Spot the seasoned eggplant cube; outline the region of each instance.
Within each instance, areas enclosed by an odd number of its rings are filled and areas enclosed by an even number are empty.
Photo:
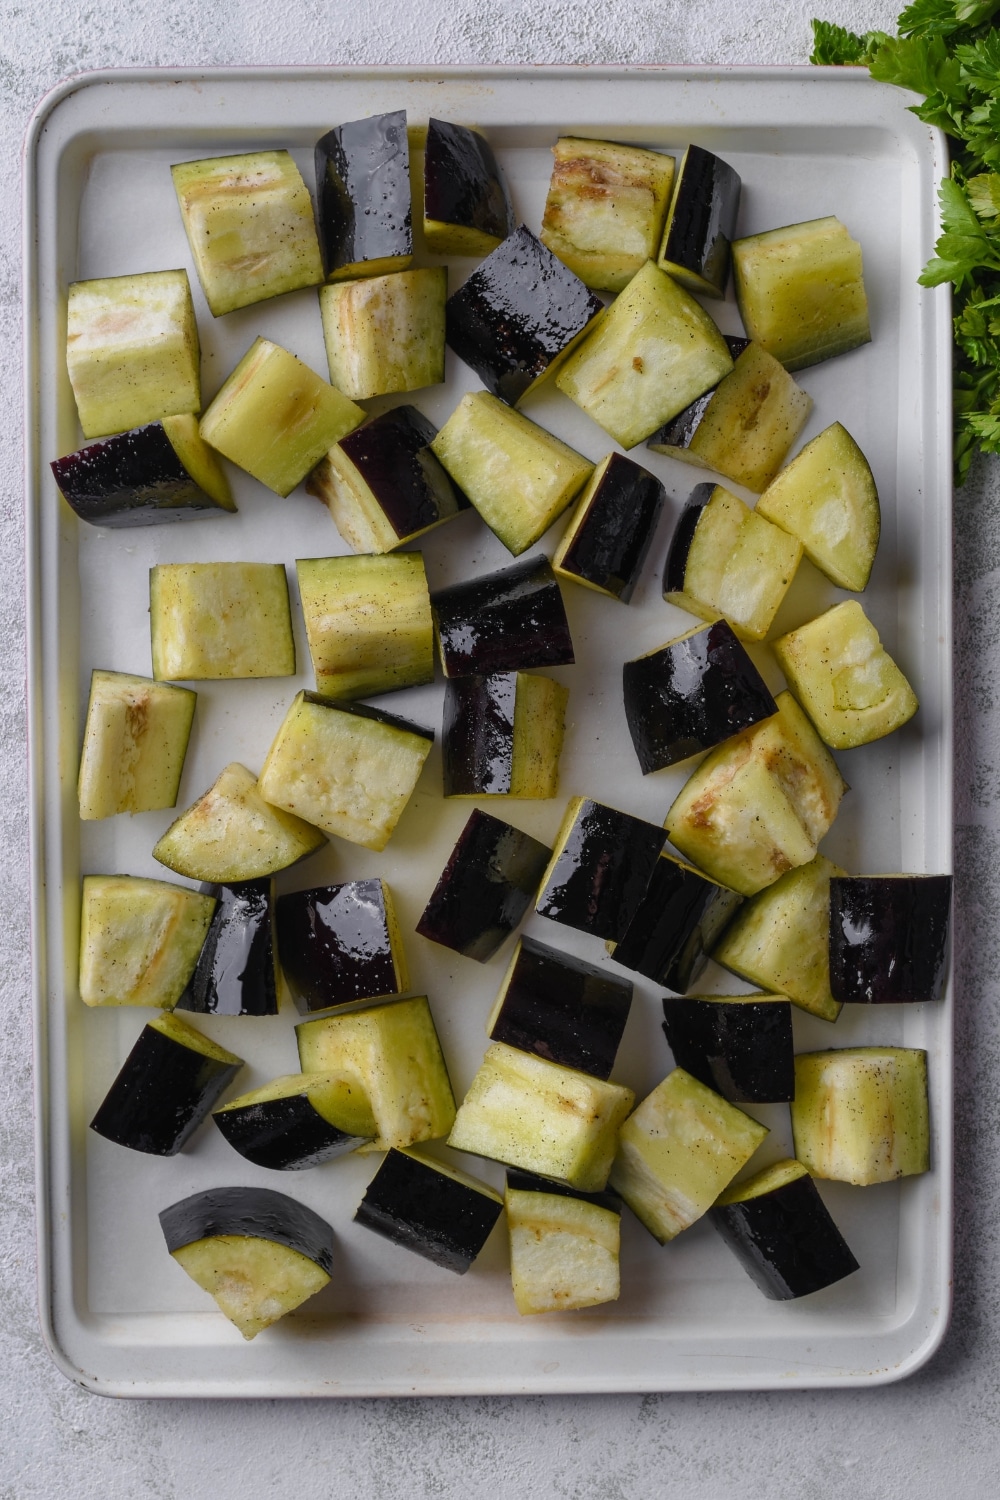
[[[692,143],[686,149],[679,166],[668,211],[658,258],[658,265],[689,291],[717,298],[724,297],[729,273],[730,247],[735,231],[740,201],[741,179],[733,168],[714,154]]]
[[[619,1127],[634,1104],[634,1094],[627,1087],[604,1081],[501,1043],[492,1043],[458,1111],[448,1142],[454,1148],[559,1180],[582,1192],[599,1193],[605,1186],[615,1151]]]
[[[283,894],[277,901],[277,933],[283,971],[300,1012],[306,1014],[362,1000],[380,999],[403,994],[409,987],[409,974],[389,887],[381,879],[370,879]]]
[[[744,326],[751,338],[792,372],[840,354],[871,341],[868,307],[864,286],[861,248],[838,219],[832,216],[779,228],[732,242],[732,255],[736,296]]]
[[[562,684],[545,677],[521,672],[452,679],[446,685],[442,742],[445,796],[504,796],[527,799],[544,799],[556,796],[568,690]]]
[[[214,1299],[221,1310],[248,1341],[327,1285],[333,1274],[334,1230],[312,1210],[281,1193],[257,1187],[215,1188],[194,1194],[162,1211],[159,1218],[168,1251],[193,1280]]]
[[[534,544],[567,507],[588,479],[594,467],[586,458],[484,390],[465,395],[431,445],[434,453],[493,533],[516,556]]]
[[[455,1273],[464,1275],[483,1248],[502,1211],[503,1199],[490,1187],[438,1159],[431,1160],[414,1150],[390,1150],[368,1187],[355,1215],[355,1222]]]
[[[332,1073],[357,1083],[368,1098],[378,1129],[372,1149],[401,1148],[448,1134],[455,1118],[454,1098],[427,998],[418,997],[300,1023],[296,1028],[300,1065],[304,1072]]]
[[[480,134],[464,126],[431,118],[428,125],[424,156],[424,237],[428,249],[439,254],[479,256],[488,254],[516,227],[507,182],[488,141]]]
[[[459,290],[446,303],[446,338],[451,349],[478,374],[489,392],[512,406],[554,370],[603,310],[603,302],[525,226],[521,225],[477,267]]]
[[[609,1182],[654,1237],[663,1245],[706,1213],[720,1193],[744,1166],[769,1131],[681,1068],[676,1068],[641,1102],[621,1127],[617,1152]]]
[[[818,844],[833,822],[847,786],[832,757],[791,695],[784,691],[775,698],[779,712],[710,752],[686,783],[669,810],[665,827],[673,845],[707,874],[749,897],[775,881],[787,871],[809,863],[816,855]]]
[[[491,958],[525,915],[534,898],[552,851],[529,835],[478,809],[473,810],[415,928],[422,936],[482,963]]]
[[[274,932],[273,880],[269,877],[212,887],[217,902],[209,930],[189,985],[178,1003],[178,1009],[207,1014],[271,1016],[279,1012]]]
[[[269,1170],[304,1170],[352,1152],[375,1139],[376,1128],[369,1102],[359,1085],[333,1075],[315,1074],[285,1075],[224,1105],[213,1114],[214,1121],[230,1145],[246,1159]]]
[[[783,994],[801,1009],[833,1023],[842,1008],[831,992],[829,952],[831,877],[845,873],[820,854],[809,863],[788,872],[745,903],[712,951],[714,961],[762,989]]]
[[[323,281],[323,271],[310,194],[288,150],[275,150],[196,160],[172,166],[171,173],[195,267],[211,312],[215,316]]]
[[[442,267],[402,271],[329,284],[320,290],[320,305],[331,384],[353,400],[415,390],[443,382],[445,375],[445,303],[447,295],[447,269]]]
[[[315,145],[315,160],[320,234],[327,279],[331,281],[362,275],[377,275],[409,266],[413,248],[409,150],[405,110],[398,110],[346,123],[327,132]]]
[[[675,173],[675,162],[672,156],[629,145],[563,136],[553,147],[554,164],[542,220],[541,240],[591,288],[619,292],[646,261],[656,257]]]
[[[620,1204],[615,1208],[534,1178],[529,1189],[519,1187],[527,1174],[508,1171],[504,1202],[508,1225],[513,1296],[521,1315],[578,1309],[617,1300],[620,1293]]]
[[[684,993],[703,971],[716,941],[742,904],[743,897],[665,852],[658,858],[650,882],[635,914],[618,943],[607,945],[614,961],[677,993]]]
[[[78,518],[90,524],[116,529],[211,517],[221,512],[235,512],[228,481],[212,450],[201,440],[197,418],[188,413],[168,417],[101,440],[49,464],[57,485]]]
[[[929,1169],[929,1114],[927,1088],[927,1054],[923,1050],[874,1046],[799,1054],[795,1057],[795,1097],[790,1109],[795,1153],[813,1177],[867,1185],[923,1173]]]
[[[593,965],[528,938],[520,938],[487,1022],[487,1035],[494,1040],[606,1080],[610,1077],[632,1003],[633,984]]]
[[[709,1212],[709,1218],[760,1290],[771,1300],[791,1300],[831,1286],[860,1268],[830,1215],[804,1165],[787,1158],[726,1189]]]
[[[173,415],[198,413],[201,407],[199,341],[192,298],[186,270],[171,270],[72,283],[69,288],[67,311],[67,368],[85,438],[93,438],[121,432]]]
[[[224,885],[268,876],[315,851],[326,841],[324,834],[310,824],[271,805],[262,795],[256,779],[245,767],[235,762],[224,768],[211,788],[169,827],[152,851],[155,859],[188,878]]]
[[[560,576],[629,603],[647,555],[666,496],[662,483],[652,474],[623,455],[612,453],[599,463],[580,498],[569,525],[553,557],[553,570]]]
[[[261,795],[272,805],[329,833],[377,851],[384,849],[412,793],[433,742],[433,732],[366,705],[327,700],[310,693],[297,694],[268,752],[259,780]]]
[[[323,696],[349,700],[431,682],[434,675],[434,634],[430,600],[422,554],[409,552],[389,555],[361,555],[297,560],[296,567],[305,626],[318,692]]]
[[[573,664],[574,653],[560,588],[547,558],[533,558],[498,572],[450,586],[435,593],[431,599],[444,674],[448,678],[488,675],[538,667]]]
[[[773,696],[729,624],[719,619],[710,625],[697,627],[654,651],[623,665],[623,688],[625,716],[643,775],[669,767],[709,749],[777,712]]]
[[[154,1155],[168,1156],[177,1155],[243,1066],[243,1061],[173,1015],[166,1014],[147,1023],[89,1126],[98,1134],[124,1147]]]
[[[662,828],[591,799],[576,797],[569,802],[535,908],[539,913],[564,924],[614,942],[622,940],[639,908],[667,837]]]
[[[200,432],[205,441],[280,496],[286,496],[304,479],[329,449],[364,420],[365,412],[281,346],[259,336],[222,386],[202,418]]]
[[[689,294],[649,260],[625,287],[596,326],[566,360],[555,377],[555,384],[624,448],[629,448],[643,441],[726,375],[734,365],[725,342],[711,318]]]
[[[153,670],[155,679],[216,680],[295,675],[296,664],[287,581],[283,564],[216,562],[160,564],[150,569],[150,617]]]
[[[663,1000],[664,1032],[677,1065],[733,1103],[787,1102],[794,1096],[794,1067],[791,1004],[781,996],[755,995],[738,996],[713,995]]]
[[[83,820],[102,819],[123,812],[136,813],[175,806],[198,694],[190,690],[123,673],[95,670],[92,675],[78,780],[79,813]]]
[[[88,876],[84,877],[81,916],[79,983],[81,999],[89,1006],[120,1005],[151,1006],[170,1011],[184,991],[206,937],[215,906],[214,898],[167,882],[127,876]]]
[[[654,451],[666,453],[683,461],[697,462],[689,457],[687,451],[721,381],[698,397],[679,413],[668,421],[647,440],[647,447]],[[722,335],[732,360],[736,361],[751,342],[745,337]]]
[[[949,969],[952,879],[950,875],[886,875],[867,877],[848,877],[839,872],[830,883],[829,959],[831,991],[839,1002],[876,1004],[936,1001],[943,997]]]

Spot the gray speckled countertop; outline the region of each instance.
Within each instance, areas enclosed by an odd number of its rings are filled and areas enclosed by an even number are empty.
[[[945,1494],[967,1500],[996,1495],[995,1459],[1000,1451],[1000,1171],[998,1161],[1000,1053],[995,978],[1000,962],[1000,717],[996,704],[1000,655],[1000,465],[979,465],[956,501],[957,943],[957,1161],[955,1314],[945,1345],[927,1368],[905,1383],[875,1390],[727,1395],[274,1403],[114,1402],[78,1390],[54,1369],[42,1343],[36,1315],[25,757],[19,197],[21,141],[34,103],[65,75],[98,67],[232,64],[585,62],[802,63],[808,56],[810,7],[793,0],[620,0],[612,9],[568,0],[488,0],[478,5],[432,0],[405,16],[385,0],[240,0],[176,0],[168,7],[137,0],[0,1],[0,270],[0,532],[6,584],[0,592],[0,847],[7,901],[0,937],[0,1394],[0,1500],[48,1500],[56,1494],[114,1500],[263,1497],[287,1491],[370,1500],[404,1497],[556,1496],[574,1500],[718,1500],[735,1493],[747,1500],[892,1500]],[[892,26],[897,10],[883,0],[837,0],[824,13],[856,30]]]

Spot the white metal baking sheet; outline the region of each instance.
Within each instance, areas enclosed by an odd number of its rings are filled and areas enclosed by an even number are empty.
[[[165,874],[149,853],[172,813],[79,824],[74,781],[89,674],[94,666],[149,674],[147,567],[158,561],[283,559],[294,590],[294,559],[345,550],[326,511],[300,489],[283,502],[233,470],[239,517],[120,533],[80,526],[58,496],[46,465],[81,442],[64,363],[66,285],[74,279],[187,266],[199,315],[206,403],[258,332],[278,340],[326,375],[316,293],[301,292],[212,320],[194,274],[167,170],[175,159],[288,146],[310,182],[313,141],[335,123],[402,106],[415,126],[432,115],[482,126],[498,148],[520,219],[538,228],[557,134],[614,138],[678,152],[693,140],[731,160],[744,180],[740,233],[836,213],[863,245],[874,342],[798,376],[816,403],[801,443],[837,419],[855,435],[873,465],[884,509],[882,543],[865,605],[922,698],[917,719],[890,740],[839,757],[852,790],[823,849],[851,871],[951,869],[950,348],[947,296],[915,284],[935,238],[935,182],[947,170],[943,140],[905,111],[903,95],[855,70],[584,69],[507,70],[288,70],[92,74],[65,85],[39,107],[26,152],[27,540],[29,559],[41,1315],[55,1360],[76,1381],[112,1394],[309,1396],[830,1386],[892,1380],[916,1368],[937,1346],[949,1316],[952,1004],[845,1011],[835,1027],[795,1012],[797,1048],[885,1041],[929,1050],[934,1164],[928,1176],[865,1190],[825,1183],[821,1191],[863,1267],[855,1277],[797,1304],[768,1303],[704,1221],[662,1249],[625,1214],[620,1302],[580,1313],[520,1319],[511,1300],[502,1225],[464,1279],[438,1269],[351,1223],[374,1163],[360,1156],[281,1179],[250,1166],[207,1124],[179,1158],[151,1160],[100,1140],[86,1125],[150,1013],[88,1011],[78,999],[75,955],[81,873]],[[670,506],[631,607],[565,587],[579,665],[557,671],[571,695],[559,800],[511,805],[510,820],[545,839],[554,834],[568,795],[584,792],[660,823],[685,771],[640,777],[620,711],[620,662],[675,635],[689,618],[663,604],[657,588],[670,529],[699,472],[637,449],[666,484]],[[248,1345],[165,1253],[157,1211],[202,1186],[266,1181],[298,1196],[334,1223],[340,1259],[331,1287]],[[483,1024],[511,947],[482,967],[417,938],[412,927],[470,808],[441,800],[437,750],[384,855],[340,843],[279,878],[279,890],[381,873],[397,893],[416,993],[429,993],[458,1094],[467,1086],[485,1046]],[[203,684],[178,806],[187,806],[233,758],[257,769],[294,690],[312,684],[298,615],[299,679]],[[200,1018],[195,1023],[248,1060],[235,1092],[296,1068],[292,1010],[267,1020]],[[470,514],[422,540],[431,586],[509,563],[507,551]],[[669,1069],[657,989],[641,979],[615,1076],[644,1095]],[[595,461],[610,449],[606,436],[558,393],[540,391],[525,410]],[[807,563],[776,623],[790,629],[839,596]],[[447,382],[412,398],[439,425],[477,379],[449,353]],[[595,961],[604,957],[598,942],[532,915],[524,930]],[[386,700],[393,709],[438,728],[441,681]],[[790,1150],[786,1108],[752,1109],[771,1129],[761,1162]],[[732,297],[710,308],[725,332],[740,331]],[[497,1166],[467,1160],[473,1171],[499,1185]],[[452,290],[473,263],[452,263]],[[558,524],[538,549],[553,552]],[[734,987],[716,970],[711,988]]]

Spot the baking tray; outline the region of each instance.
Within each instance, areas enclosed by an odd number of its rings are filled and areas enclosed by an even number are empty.
[[[326,374],[316,294],[304,291],[212,321],[194,275],[166,168],[175,159],[288,146],[311,182],[312,143],[331,124],[405,106],[412,126],[434,114],[487,129],[509,176],[518,216],[538,228],[557,134],[603,136],[678,151],[692,140],[730,159],[745,182],[740,233],[837,213],[863,245],[874,343],[798,376],[816,404],[802,441],[839,419],[869,455],[881,492],[884,534],[865,604],[922,699],[917,719],[889,740],[839,757],[853,789],[823,849],[851,871],[951,869],[950,336],[947,295],[916,286],[936,235],[935,185],[947,168],[944,140],[904,110],[905,96],[850,69],[541,68],[532,70],[274,70],[93,73],[65,84],[39,106],[26,146],[27,521],[41,1314],[51,1353],[68,1376],[97,1391],[139,1395],[287,1396],[711,1389],[851,1385],[893,1380],[917,1368],[936,1348],[948,1320],[950,1271],[952,1005],[846,1009],[835,1028],[796,1011],[797,1048],[887,1041],[929,1051],[933,1164],[927,1176],[866,1189],[823,1183],[822,1192],[863,1267],[857,1276],[797,1304],[766,1302],[705,1221],[662,1249],[626,1214],[620,1302],[579,1313],[519,1319],[511,1300],[502,1227],[468,1276],[455,1278],[351,1223],[373,1163],[360,1156],[279,1180],[238,1158],[209,1123],[179,1158],[147,1159],[97,1138],[86,1125],[149,1013],[86,1010],[75,988],[81,872],[164,876],[149,850],[173,814],[153,813],[80,826],[75,808],[76,765],[90,669],[98,666],[149,674],[146,571],[151,562],[225,558],[292,561],[344,550],[327,512],[300,489],[284,502],[237,475],[238,517],[114,534],[79,525],[57,495],[46,464],[80,443],[64,360],[66,285],[75,279],[187,265],[199,314],[206,402],[258,332],[277,339]],[[685,772],[640,777],[621,715],[620,663],[681,631],[689,618],[662,603],[657,584],[673,520],[699,472],[641,449],[634,454],[664,478],[671,504],[631,607],[565,587],[579,665],[556,672],[572,690],[559,800],[514,804],[504,816],[544,839],[553,836],[568,794],[587,793],[660,823]],[[166,1254],[156,1217],[160,1208],[205,1185],[268,1181],[325,1213],[338,1233],[338,1267],[330,1288],[248,1346]],[[441,801],[437,750],[388,849],[380,856],[341,843],[279,878],[279,889],[382,873],[396,892],[417,993],[429,993],[458,1093],[466,1088],[485,1046],[483,1023],[510,950],[482,967],[417,938],[412,927],[471,805]],[[200,684],[199,709],[178,805],[187,806],[233,758],[256,769],[294,691],[311,683],[305,670],[297,680]],[[266,1020],[199,1018],[197,1024],[248,1060],[238,1091],[296,1067],[291,1010]],[[641,980],[615,1076],[644,1095],[669,1069],[656,988]],[[422,540],[432,587],[511,560],[471,514]],[[609,450],[606,436],[558,393],[543,390],[528,400],[527,412],[594,460]],[[791,629],[839,596],[805,563],[776,624]],[[414,398],[439,425],[476,378],[449,354],[448,381]],[[531,916],[525,930],[586,958],[603,959],[598,942]],[[437,727],[441,682],[391,698],[392,708]],[[772,1129],[760,1161],[790,1150],[785,1108],[752,1110]],[[711,307],[725,333],[740,331],[732,299]],[[712,970],[700,987],[731,991],[734,981]],[[472,1170],[498,1185],[500,1168],[471,1161]],[[452,262],[452,288],[473,263]],[[309,663],[297,613],[299,662]]]

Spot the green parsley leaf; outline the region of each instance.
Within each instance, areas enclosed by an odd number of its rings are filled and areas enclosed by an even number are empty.
[[[943,39],[937,36],[932,38],[920,37],[890,39],[878,47],[869,66],[872,77],[926,95],[938,92],[948,99],[963,100],[967,98],[967,89],[962,79],[960,63],[949,51]]]
[[[873,38],[885,36],[881,33],[869,33],[861,36],[833,23],[813,19],[811,23],[813,31],[814,43],[809,62],[818,65],[867,65],[873,46]]]

